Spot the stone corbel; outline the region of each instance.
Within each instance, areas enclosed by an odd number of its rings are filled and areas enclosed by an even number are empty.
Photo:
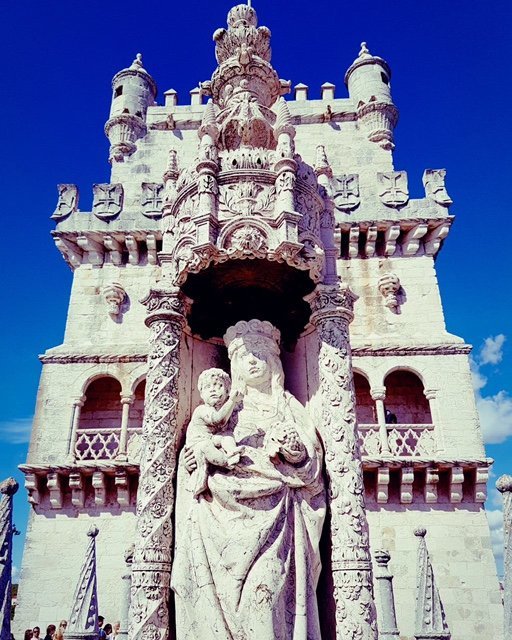
[[[439,473],[437,468],[433,467],[426,468],[425,477],[425,487],[424,491],[425,503],[430,504],[437,503],[438,499],[438,489],[437,485],[439,481]]]
[[[54,237],[55,244],[65,259],[67,259],[72,268],[77,268],[81,266],[82,262],[83,255],[83,251],[78,247],[78,245],[66,239],[59,237]]]
[[[58,472],[50,472],[47,476],[47,486],[49,493],[49,497],[50,505],[52,509],[61,509],[63,504],[63,500],[62,479]]]
[[[440,225],[429,231],[424,240],[425,254],[429,256],[433,256],[436,255],[440,248],[442,242],[447,236],[450,230],[450,223],[445,222]]]
[[[462,502],[463,496],[463,489],[464,475],[463,468],[459,466],[453,466],[450,470],[450,484],[449,488],[450,500],[451,503],[458,503]]]
[[[135,266],[139,264],[139,252],[138,243],[136,239],[133,235],[127,235],[125,238],[126,248],[127,246],[129,257],[129,264],[133,265]]]
[[[147,249],[148,263],[151,265],[158,265],[158,258],[157,249],[156,238],[155,234],[147,234],[146,239]]]
[[[82,476],[83,475],[79,472],[69,474],[69,486],[71,490],[71,501],[73,505],[78,508],[83,508],[85,503],[85,497],[84,484]]]
[[[377,471],[377,504],[388,504],[389,494],[390,472],[388,467],[379,467]]]
[[[34,473],[27,473],[25,476],[25,487],[28,493],[28,502],[33,505],[39,505],[40,501],[39,481],[38,476]]]
[[[359,237],[360,231],[358,226],[354,226],[350,228],[349,237],[349,248],[348,250],[350,258],[357,258],[359,251]]]
[[[92,478],[92,484],[94,491],[94,501],[97,506],[105,506],[107,499],[107,492],[106,487],[105,476],[102,471],[94,471]]]
[[[99,266],[103,265],[104,259],[104,247],[101,243],[94,240],[89,237],[85,236],[79,236],[77,239],[77,243],[79,247],[83,250],[87,257],[89,263],[95,266]]]
[[[128,477],[126,471],[122,470],[116,472],[115,479],[115,485],[117,496],[117,501],[120,506],[125,507],[130,506],[130,497]]]
[[[475,502],[480,503],[484,503],[487,498],[487,483],[489,475],[489,467],[477,467],[476,471],[475,484]]]
[[[111,262],[116,266],[122,266],[123,245],[117,240],[112,236],[103,236],[104,247],[109,251]]]
[[[372,226],[368,228],[366,236],[365,253],[366,257],[372,257],[375,255],[378,230],[376,226]]]
[[[400,225],[390,225],[386,230],[384,235],[385,245],[384,254],[387,256],[393,256],[396,250],[396,242],[400,234]]]
[[[426,234],[428,230],[428,224],[424,223],[420,223],[408,232],[405,235],[402,241],[402,251],[404,256],[411,256],[416,255],[420,247],[421,240]]]
[[[401,471],[400,494],[400,502],[403,504],[411,504],[413,501],[413,499],[414,467],[402,467]]]
[[[101,294],[107,307],[108,313],[112,319],[116,319],[121,312],[121,307],[126,298],[126,291],[119,283],[115,282],[105,286],[101,290]]]

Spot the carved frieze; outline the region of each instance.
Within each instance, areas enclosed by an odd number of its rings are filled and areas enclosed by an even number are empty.
[[[243,169],[262,169],[266,170],[270,169],[270,159],[268,150],[261,148],[247,148],[243,147],[235,150],[225,152],[221,154],[221,167],[223,171]]]
[[[58,192],[58,202],[55,210],[51,217],[53,219],[63,219],[74,213],[78,210],[79,193],[77,185],[72,184],[60,184],[57,186]]]
[[[438,204],[449,207],[453,202],[446,190],[445,180],[446,174],[446,169],[440,169],[438,170],[426,169],[423,175],[423,182],[425,189],[426,196]]]
[[[407,175],[405,171],[392,171],[394,172],[377,173],[377,178],[379,185],[379,195],[383,203],[387,206],[396,208],[406,205],[409,199],[409,195],[407,179]]]
[[[163,184],[155,183],[142,183],[141,207],[143,215],[149,218],[158,218],[162,215],[162,211],[164,194],[164,188]]]
[[[116,216],[122,211],[124,196],[123,186],[120,184],[93,184],[93,212],[98,218],[107,220]]]
[[[359,176],[356,174],[349,174],[345,175],[335,176],[332,181],[332,198],[336,209],[343,212],[349,212],[358,207],[360,203],[359,182]]]
[[[224,185],[220,187],[219,198],[219,211],[236,215],[253,215],[257,214],[262,215],[268,214],[272,211],[276,195],[275,188],[269,185],[258,184],[254,181],[240,181],[235,184]]]

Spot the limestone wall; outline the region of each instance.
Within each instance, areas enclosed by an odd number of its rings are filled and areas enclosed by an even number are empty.
[[[21,585],[13,628],[15,638],[22,638],[25,629],[38,625],[44,630],[48,624],[58,624],[61,619],[69,619],[73,597],[81,566],[89,540],[85,534],[93,523],[101,530],[97,538],[97,567],[100,614],[104,616],[106,621],[113,623],[119,619],[121,592],[121,577],[125,571],[124,550],[133,540],[135,529],[135,515],[133,510],[124,511],[114,508],[92,509],[85,513],[79,513],[70,507],[55,513],[49,512],[39,513],[31,512],[28,524],[20,579]]]
[[[391,556],[390,569],[394,577],[394,586],[398,627],[403,640],[412,640],[414,632],[414,622],[416,587],[416,575],[418,539],[413,533],[416,527],[423,526],[427,528],[426,541],[448,624],[452,633],[452,640],[476,640],[480,638],[503,639],[503,610],[495,563],[491,548],[488,525],[484,510],[480,507],[469,503],[463,503],[457,508],[447,505],[434,508],[428,505],[415,505],[413,509],[397,503],[382,509],[371,500],[367,500],[372,552],[382,548],[390,551]]]

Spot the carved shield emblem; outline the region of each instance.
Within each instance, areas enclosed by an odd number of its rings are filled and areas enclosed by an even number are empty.
[[[57,186],[58,190],[58,200],[56,208],[51,218],[56,219],[65,218],[78,210],[78,199],[79,195],[77,186],[73,184],[60,184]]]
[[[142,183],[142,190],[141,203],[143,215],[150,218],[157,218],[162,215],[163,197],[163,191],[164,189],[163,184],[155,183]]]
[[[123,197],[124,193],[122,184],[93,184],[93,212],[99,219],[109,219],[116,216],[121,212],[123,204]]]
[[[436,170],[427,169],[424,173],[423,178],[423,183],[425,188],[426,196],[442,206],[449,206],[453,202],[446,190],[445,182],[446,170],[442,169]]]
[[[396,171],[398,172],[378,173],[377,176],[380,186],[379,195],[382,201],[386,206],[393,207],[398,207],[403,206],[409,201],[409,196],[406,172],[402,171]]]
[[[335,207],[340,211],[351,211],[360,205],[359,187],[359,178],[357,174],[349,174],[334,177],[333,182],[333,199]]]

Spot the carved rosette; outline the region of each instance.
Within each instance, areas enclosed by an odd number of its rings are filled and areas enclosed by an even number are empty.
[[[313,293],[305,298],[312,308],[311,322],[316,327],[319,340],[319,382],[320,392],[319,403],[322,413],[320,431],[325,450],[325,462],[329,480],[329,498],[331,517],[332,567],[336,608],[336,638],[340,640],[350,638],[361,640],[377,640],[376,610],[374,600],[369,538],[364,499],[363,475],[355,414],[355,399],[348,326],[353,317],[353,304],[356,298],[347,286],[319,284]]]
[[[129,634],[130,640],[167,640],[169,632],[169,616],[171,557],[173,540],[172,529],[172,516],[174,500],[173,478],[176,465],[178,385],[180,361],[179,356],[181,331],[184,323],[183,304],[177,288],[167,290],[152,290],[142,302],[147,308],[146,324],[150,327],[150,349],[148,357],[148,367],[139,486],[137,500],[137,530],[132,570],[131,607]]]
[[[13,502],[13,497],[18,489],[18,484],[13,478],[9,478],[0,483],[0,598],[0,638],[10,638],[11,600],[12,560],[12,546],[13,526],[12,522]]]

